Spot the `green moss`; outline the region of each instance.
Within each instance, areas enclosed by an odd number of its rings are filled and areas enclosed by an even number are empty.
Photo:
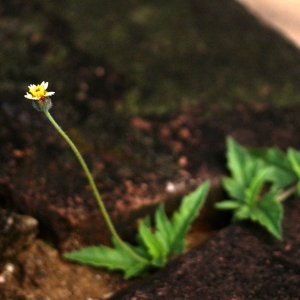
[[[256,21],[234,1],[224,0],[198,1],[172,0],[157,1],[144,0],[112,1],[88,0],[84,1],[66,0],[62,6],[55,0],[49,0],[40,4],[42,8],[30,18],[25,14],[16,35],[11,44],[7,43],[0,50],[1,78],[24,76],[24,70],[32,77],[42,74],[49,75],[49,79],[59,76],[69,78],[65,71],[73,49],[61,40],[54,39],[48,40],[44,33],[49,29],[48,13],[61,17],[71,29],[71,34],[67,36],[76,48],[98,60],[104,61],[125,79],[126,87],[125,94],[121,97],[126,101],[118,108],[135,114],[146,113],[159,113],[175,111],[184,106],[192,104],[205,98],[211,103],[223,103],[230,106],[238,102],[266,102],[278,104],[297,102],[299,98],[298,73],[300,62],[298,51],[273,32],[265,28]],[[51,50],[42,60],[35,56],[32,49],[32,36],[45,38]],[[57,25],[51,19],[52,26]]]

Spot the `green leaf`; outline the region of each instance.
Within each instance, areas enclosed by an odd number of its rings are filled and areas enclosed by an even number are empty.
[[[246,189],[245,194],[245,202],[251,206],[256,204],[255,203],[257,202],[260,195],[261,190],[266,181],[267,178],[271,170],[269,168],[265,168],[258,171],[258,173],[253,177],[251,182],[249,188]]]
[[[170,239],[172,232],[172,228],[171,223],[167,216],[165,212],[164,205],[163,203],[159,205],[159,206],[155,213],[155,220],[156,230],[155,234],[160,240],[164,242],[164,245],[167,252],[169,255],[170,249]]]
[[[171,222],[172,229],[170,239],[170,253],[179,253],[184,250],[185,242],[185,237],[192,223],[199,213],[200,208],[203,206],[204,202],[209,190],[209,186],[210,186],[208,181],[206,181],[192,193],[184,197],[178,211],[174,213]]]
[[[261,160],[254,157],[249,154],[246,148],[242,147],[231,138],[227,138],[227,149],[228,167],[231,173],[231,179],[223,179],[224,186],[231,196],[242,201],[245,201],[245,191],[252,181],[253,177],[256,175],[257,171],[261,169],[263,164]]]
[[[236,223],[237,221],[249,219],[253,221],[258,223],[263,226],[273,235],[280,240],[282,237],[282,233],[281,224],[283,215],[283,211],[282,204],[276,201],[277,192],[269,192],[260,199],[255,206],[252,206],[245,204],[240,205],[235,208],[232,202],[232,209],[234,209],[233,222]],[[226,207],[226,202],[230,202],[228,200],[224,201]],[[218,205],[223,203],[221,201]],[[229,208],[230,208],[230,203],[228,204]]]
[[[224,200],[222,201],[214,204],[217,209],[224,210],[234,210],[239,208],[243,205],[242,203],[235,200]]]
[[[259,223],[263,226],[272,234],[277,238],[280,239],[282,238],[282,230],[281,225],[283,214],[283,209],[282,204],[276,201],[276,192],[269,192],[262,197],[255,208],[252,208],[250,216],[250,219]]]
[[[88,247],[81,250],[68,253],[64,254],[64,258],[73,261],[94,266],[101,267],[105,267],[112,270],[121,270],[125,272],[124,278],[127,279],[131,277],[140,275],[151,266],[147,263],[143,263],[135,259],[124,250],[115,243],[114,244],[115,248],[112,248],[104,246],[98,246]]]
[[[249,149],[249,153],[253,156],[254,156],[263,160],[267,163],[267,165],[280,167],[279,168],[288,170],[290,169],[290,165],[286,157],[285,153],[276,147],[271,147],[273,148],[261,149]]]
[[[222,182],[225,189],[233,199],[223,201],[214,205],[220,209],[229,209],[233,210],[233,222],[246,219],[250,219],[259,223],[277,238],[281,238],[282,205],[276,201],[276,198],[278,190],[289,186],[297,180],[296,174],[300,177],[300,153],[290,150],[288,158],[279,150],[275,148],[264,150],[249,150],[240,146],[230,138],[227,141],[227,148],[228,166],[232,177],[223,178]],[[271,191],[262,195],[263,186],[268,182],[272,182],[272,187]],[[300,184],[298,186],[300,193]]]
[[[125,274],[125,279],[143,274],[147,270],[154,267],[161,267],[165,265],[167,259],[171,254],[180,252],[184,250],[185,236],[193,220],[197,217],[199,210],[202,206],[209,189],[209,181],[204,183],[188,196],[184,197],[179,209],[173,216],[172,221],[168,219],[165,213],[164,206],[160,205],[155,214],[155,222],[156,228],[151,229],[150,218],[146,217],[139,225],[137,238],[140,246],[135,246],[125,243],[129,248],[144,259],[144,262],[137,259],[125,250],[112,238],[114,248],[104,246],[90,247],[77,251],[65,254],[64,258],[74,261],[100,267],[106,267],[112,270],[122,270]]]
[[[234,178],[243,185],[247,182],[247,177],[245,173],[246,155],[246,153],[243,147],[239,146],[233,139],[229,137],[227,140],[227,152],[228,168],[231,172],[232,173],[232,177]]]
[[[233,223],[237,223],[239,221],[249,219],[251,215],[251,207],[248,205],[247,204],[243,204],[234,211],[234,214],[232,219]]]
[[[297,182],[297,176],[293,171],[291,166],[290,171],[282,169],[278,168],[280,167],[272,166],[274,167],[270,167],[270,172],[268,176],[268,181],[272,182],[272,188],[275,190],[280,190],[288,188],[290,186],[296,182]]]
[[[200,208],[203,206],[205,198],[209,189],[209,182],[205,182],[193,192],[183,198],[179,210],[174,213],[171,221],[167,218],[163,204],[159,206],[155,214],[155,226],[152,230],[150,226],[150,218],[147,217],[140,223],[137,237],[139,242],[146,248],[148,253],[151,257],[151,261],[152,265],[159,267],[163,266],[169,256],[175,253],[179,253],[183,251],[185,243],[185,237],[192,223],[199,213]]]
[[[290,148],[287,153],[287,157],[292,166],[293,171],[295,172],[298,177],[299,180],[300,176],[300,153],[294,149]]]
[[[298,181],[297,186],[297,191],[298,197],[300,194],[300,180],[299,182],[300,176],[300,152],[295,150],[296,149],[291,148],[289,150],[288,148],[287,157],[288,159],[291,164],[292,168],[294,172],[297,177]]]
[[[166,262],[167,259],[168,249],[165,242],[160,237],[155,235],[151,230],[150,225],[150,219],[148,215],[140,224],[138,230],[139,235],[139,239],[145,246],[147,250],[149,255],[150,255],[152,264],[159,267],[163,266]]]
[[[255,157],[251,156],[246,149],[239,145],[232,139],[228,137],[227,142],[227,148],[228,166],[231,172],[231,177],[226,177],[222,178],[222,182],[224,187],[228,193],[232,198],[237,200],[242,203],[250,203],[254,201],[257,197],[261,188],[263,181],[270,171],[262,171],[263,164],[262,161]],[[259,172],[259,175],[256,174]]]
[[[271,171],[268,177],[268,180],[273,183],[273,188],[278,190],[283,189],[288,187],[297,181],[297,177],[286,154],[276,147],[267,149],[253,149],[249,150],[250,154],[255,157],[262,159],[266,167],[271,167]]]
[[[233,178],[227,177],[223,177],[222,179],[222,183],[225,189],[228,193],[230,196],[243,202],[245,198],[245,189],[244,185],[237,181]]]

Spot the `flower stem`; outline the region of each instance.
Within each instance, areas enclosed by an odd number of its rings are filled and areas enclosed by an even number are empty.
[[[88,179],[89,183],[91,187],[98,204],[101,212],[110,231],[113,236],[118,244],[129,254],[137,260],[143,263],[151,263],[139,255],[130,248],[120,237],[116,230],[106,209],[104,205],[103,201],[97,188],[94,180],[82,156],[75,145],[65,132],[61,128],[56,122],[48,111],[45,111],[44,113],[52,124],[58,131],[70,146],[75,154],[81,165]]]

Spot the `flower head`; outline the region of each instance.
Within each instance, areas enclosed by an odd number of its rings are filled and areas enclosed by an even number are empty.
[[[32,84],[28,86],[29,90],[24,97],[34,101],[32,103],[35,108],[40,111],[46,112],[51,108],[52,104],[51,100],[49,96],[51,96],[55,94],[55,92],[47,92],[48,82],[43,81],[40,85],[36,85]]]
[[[42,100],[46,98],[55,94],[55,92],[47,92],[48,82],[44,82],[44,81],[39,85],[35,85],[33,84],[28,86],[29,90],[24,97],[29,99],[32,100]]]

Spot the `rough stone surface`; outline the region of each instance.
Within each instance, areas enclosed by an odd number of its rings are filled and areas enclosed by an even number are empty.
[[[10,212],[0,208],[0,248],[1,260],[4,258],[13,258],[31,243],[36,237],[38,230],[38,224],[37,220],[32,217],[24,215],[20,215],[13,212]]]

